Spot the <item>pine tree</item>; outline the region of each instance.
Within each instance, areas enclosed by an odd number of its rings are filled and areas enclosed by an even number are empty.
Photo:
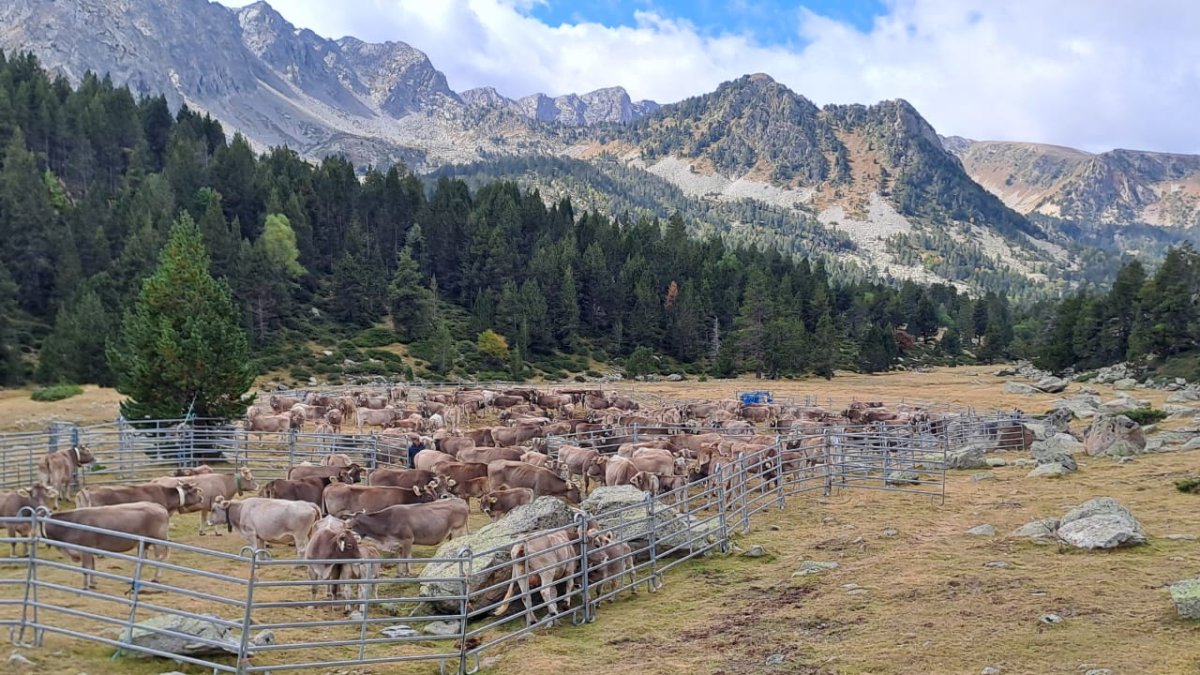
[[[422,340],[429,336],[435,330],[436,299],[433,293],[423,282],[419,267],[407,245],[397,255],[396,267],[389,290],[389,305],[394,330],[401,340],[407,342]]]
[[[71,302],[60,309],[53,330],[44,343],[39,353],[39,361],[35,376],[38,381],[48,384],[59,382],[92,383],[104,386],[112,386],[115,378],[105,359],[106,339],[112,332],[115,323],[97,293],[89,288]]]
[[[247,337],[239,324],[228,284],[214,279],[209,272],[210,262],[199,230],[187,214],[182,213],[173,229],[153,274],[145,280],[137,300],[124,317],[119,336],[108,345],[108,362],[117,375],[117,391],[129,397],[121,403],[122,415],[131,420],[177,418],[190,412],[199,417],[230,419],[241,416],[252,399],[243,397],[254,384]]]
[[[17,329],[15,324],[19,311],[17,304],[17,287],[4,264],[0,260],[0,386],[9,386],[19,383],[24,377],[24,371],[20,359],[20,348]]]
[[[458,352],[447,322],[439,318],[436,322],[436,327],[429,341],[433,357],[431,364],[435,372],[444,375],[451,371],[458,356]]]
[[[832,380],[838,357],[838,340],[836,328],[831,315],[826,313],[819,320],[812,341],[812,349],[810,355],[810,361],[812,372],[817,375]]]

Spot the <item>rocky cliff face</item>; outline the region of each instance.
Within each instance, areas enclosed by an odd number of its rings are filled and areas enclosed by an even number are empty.
[[[581,95],[570,94],[553,98],[539,93],[515,100],[504,97],[490,86],[466,91],[461,94],[462,99],[467,105],[478,108],[510,110],[534,121],[560,124],[570,126],[589,126],[608,123],[619,124],[628,123],[657,111],[661,106],[655,102],[646,100],[633,102],[623,87],[614,87],[598,90]]]
[[[1192,227],[1200,224],[1200,156],[1121,150],[1095,154],[1053,145],[1009,142],[976,141],[955,138],[943,140],[945,147],[959,156],[971,177],[1016,210],[1026,214],[1039,213],[1073,221],[1111,224],[1136,223],[1173,227]]]

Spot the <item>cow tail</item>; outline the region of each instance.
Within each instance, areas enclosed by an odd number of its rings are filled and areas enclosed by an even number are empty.
[[[522,542],[515,545],[511,551],[511,557],[513,561],[512,573],[506,594],[502,601],[502,605],[494,611],[494,615],[501,616],[507,611],[512,599],[515,595],[516,582],[521,575],[525,573],[525,566],[520,559],[526,555],[525,543]]]

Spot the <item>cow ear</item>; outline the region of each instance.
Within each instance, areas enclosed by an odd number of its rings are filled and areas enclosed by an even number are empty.
[[[22,488],[17,490],[17,494],[22,497],[29,497],[30,493],[28,489]]]
[[[418,496],[422,494],[421,487],[418,485],[414,485],[412,489],[415,495],[419,495]]]

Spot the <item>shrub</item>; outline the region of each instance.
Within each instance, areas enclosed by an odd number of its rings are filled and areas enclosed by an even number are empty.
[[[289,370],[289,375],[296,380],[301,381],[306,381],[313,375],[310,371],[302,367],[294,367]]]
[[[586,376],[592,378],[598,378],[603,377],[601,373],[593,369],[588,369],[585,373]]]
[[[1200,493],[1200,478],[1194,477],[1178,480],[1175,484],[1178,491],[1186,493]]]
[[[1150,408],[1143,408],[1124,413],[1124,415],[1138,424],[1143,426],[1156,423],[1166,418],[1169,414],[1160,409]]]
[[[52,402],[66,399],[83,393],[82,387],[75,384],[58,384],[39,388],[33,391],[31,395],[31,400],[42,402]]]
[[[587,381],[585,377],[581,375],[577,375],[573,378],[575,382],[581,382],[579,383],[585,382]]]
[[[388,329],[379,327],[373,327],[360,332],[353,338],[353,343],[359,347],[366,348],[375,348],[387,346],[396,342],[396,336],[394,332]]]

